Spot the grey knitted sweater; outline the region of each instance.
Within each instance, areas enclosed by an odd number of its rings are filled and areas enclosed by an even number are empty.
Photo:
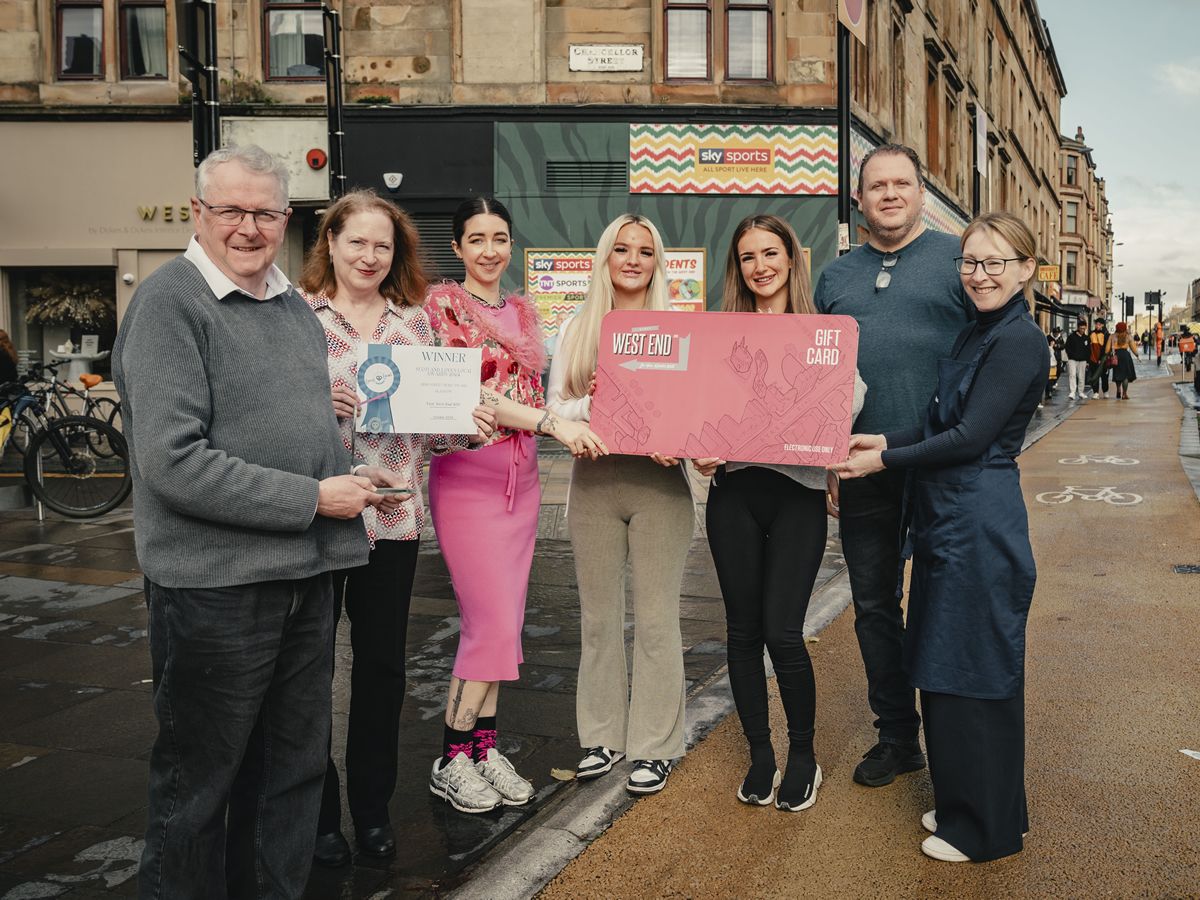
[[[124,318],[112,355],[114,380],[123,402],[123,424],[131,455],[136,548],[143,571],[154,582],[167,587],[207,588],[307,577],[325,571],[366,564],[369,546],[361,519],[337,520],[315,516],[319,479],[349,472],[350,458],[339,437],[332,408],[323,329],[309,307],[293,289],[264,302],[236,292],[217,298],[195,266],[181,256],[164,265],[139,287]]]

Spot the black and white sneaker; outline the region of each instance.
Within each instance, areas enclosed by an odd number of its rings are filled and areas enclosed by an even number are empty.
[[[641,794],[650,794],[659,792],[664,788],[668,777],[673,767],[673,760],[637,760],[627,782],[626,788],[630,793]]]
[[[623,759],[625,755],[623,751],[613,750],[603,746],[598,746],[589,749],[576,768],[576,780],[584,780],[596,778],[610,771],[616,763]]]

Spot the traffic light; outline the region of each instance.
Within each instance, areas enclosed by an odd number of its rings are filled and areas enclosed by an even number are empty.
[[[1122,298],[1124,309],[1124,317],[1127,318],[1134,316],[1134,296],[1130,295],[1122,294]]]

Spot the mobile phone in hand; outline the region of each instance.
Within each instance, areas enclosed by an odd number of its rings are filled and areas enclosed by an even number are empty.
[[[375,492],[382,495],[398,495],[402,496],[411,495],[413,492],[411,488],[403,487],[380,487],[373,487]]]

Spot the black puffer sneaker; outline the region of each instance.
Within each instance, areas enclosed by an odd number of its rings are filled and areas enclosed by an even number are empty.
[[[865,754],[862,762],[858,764],[853,775],[854,781],[865,786],[877,787],[889,784],[900,774],[926,768],[926,759],[918,744],[903,744],[880,741]]]

